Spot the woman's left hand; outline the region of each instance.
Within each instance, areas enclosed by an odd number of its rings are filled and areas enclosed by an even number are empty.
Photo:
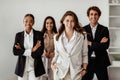
[[[86,70],[82,70],[80,73],[81,76],[84,76],[86,74]]]

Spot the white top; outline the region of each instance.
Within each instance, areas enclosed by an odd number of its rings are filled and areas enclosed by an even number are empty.
[[[31,56],[32,51],[31,53],[33,45],[33,30],[30,30],[32,31],[28,34],[27,34],[25,30],[24,32],[24,45],[25,51],[23,55],[26,56],[26,60],[25,71],[29,71],[34,70],[34,60]]]
[[[94,27],[90,25],[91,27],[93,38],[94,40],[95,36],[96,29],[98,25],[97,25]],[[92,57],[96,57],[95,54],[94,50],[91,56]]]
[[[63,44],[66,51],[66,52],[70,54],[71,50],[72,50],[75,39],[76,35],[76,34],[75,30],[70,40],[68,41],[67,37],[66,36],[64,31],[62,38],[63,38]]]

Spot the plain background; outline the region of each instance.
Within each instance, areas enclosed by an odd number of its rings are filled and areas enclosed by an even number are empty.
[[[0,0],[0,80],[14,80],[15,75],[14,72],[17,59],[17,56],[14,56],[12,52],[13,45],[15,37],[15,34],[20,31],[24,30],[23,21],[24,15],[28,13],[32,13],[35,17],[35,23],[34,28],[38,30],[41,30],[43,23],[44,20],[46,16],[53,16],[55,19],[57,27],[59,27],[60,23],[60,20],[64,13],[68,10],[70,10],[74,11],[77,15],[79,19],[79,21],[83,26],[89,23],[89,21],[87,17],[86,12],[88,8],[88,7],[93,6],[97,6],[101,9],[102,13],[102,14],[99,21],[102,24],[108,27],[108,19],[109,13],[108,4],[108,0]]]

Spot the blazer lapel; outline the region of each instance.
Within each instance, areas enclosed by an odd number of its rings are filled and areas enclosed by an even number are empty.
[[[59,38],[59,43],[58,41],[59,45],[59,48],[65,52],[66,54],[67,52],[64,47],[63,43],[62,34],[61,35]]]
[[[73,54],[76,48],[77,44],[78,43],[79,43],[81,36],[82,35],[76,32],[77,35],[76,36],[73,46],[71,53],[71,56]]]
[[[87,29],[87,36],[89,41],[93,41],[93,37],[92,30],[90,26],[90,24],[89,24],[86,29]]]
[[[99,24],[98,24],[95,34],[95,40],[99,35],[101,30],[99,26]]]
[[[20,47],[24,48],[24,30],[20,35],[19,42],[18,43],[22,46]]]
[[[34,28],[33,31],[33,46],[35,46],[36,40],[35,34],[36,36],[37,34],[35,32]]]

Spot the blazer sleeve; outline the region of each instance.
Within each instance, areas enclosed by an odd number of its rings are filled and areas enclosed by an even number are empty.
[[[41,32],[38,32],[34,35],[36,36],[35,45],[39,39],[40,42],[41,40],[41,45],[34,53],[33,51],[31,55],[34,59],[35,58],[42,56],[44,49],[44,40]]]
[[[83,42],[83,46],[82,49],[83,47],[82,52],[82,63],[88,63],[88,52],[87,39],[87,34],[85,34],[85,37]]]
[[[95,51],[106,51],[104,50],[108,49],[110,43],[109,32],[107,27],[105,27],[104,29],[103,27],[102,33],[103,37],[107,37],[108,39],[109,40],[105,43],[96,42],[92,42],[91,49]],[[102,38],[101,37],[101,39],[102,39]]]
[[[56,63],[57,59],[58,59],[59,53],[57,46],[56,35],[54,37],[54,44],[55,48],[54,51],[55,55],[52,60],[52,63]]]
[[[15,37],[15,39],[13,47],[13,54],[17,56],[22,55],[23,55],[25,50],[22,45],[21,42],[21,37],[22,39],[21,34],[22,33],[17,33]],[[19,43],[21,47],[21,49],[16,49],[15,45],[17,45],[15,44]]]

